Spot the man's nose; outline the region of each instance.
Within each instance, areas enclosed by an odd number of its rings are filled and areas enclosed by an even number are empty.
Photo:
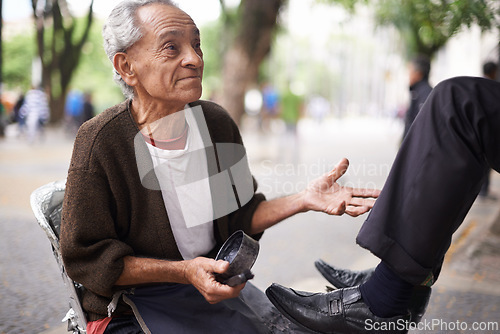
[[[203,59],[202,55],[197,52],[198,51],[191,47],[187,48],[186,49],[183,59],[182,64],[183,66],[188,67],[198,68],[202,66],[203,64]]]

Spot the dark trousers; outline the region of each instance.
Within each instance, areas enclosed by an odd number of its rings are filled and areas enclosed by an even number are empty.
[[[490,174],[491,173],[487,172],[483,181],[483,182],[479,195],[484,197],[488,196],[489,192],[490,178]]]
[[[450,245],[452,235],[463,221],[479,192],[484,178],[490,167],[500,172],[500,83],[482,78],[460,77],[447,80],[436,86],[415,120],[398,153],[380,197],[362,227],[357,237],[357,243],[383,260],[402,278],[415,285],[431,285],[437,278],[444,256]]]

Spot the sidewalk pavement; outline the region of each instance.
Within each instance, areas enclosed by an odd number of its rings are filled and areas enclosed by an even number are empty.
[[[446,256],[442,273],[437,284],[456,289],[462,289],[500,296],[500,201],[498,197],[500,193],[500,175],[495,173],[492,177],[494,185],[492,192],[496,198],[477,199],[459,230],[455,233],[453,242]]]
[[[432,323],[436,325],[430,327],[432,333],[500,333],[500,175],[495,172],[492,176],[491,194],[497,197],[485,199],[478,198],[473,205],[464,222],[455,233],[451,246],[448,252],[439,278],[433,287],[431,299],[426,314],[423,319],[428,324]],[[429,332],[429,327],[422,330],[409,331],[415,333]],[[472,329],[475,325],[486,326],[481,329]]]
[[[66,177],[72,150],[72,138],[66,135],[62,129],[47,128],[44,137],[31,144],[21,137],[11,133],[16,129],[10,125],[7,129],[8,136],[0,139],[0,334],[38,333],[44,330],[61,327],[60,333],[67,333],[64,327],[60,326],[60,320],[67,311],[68,300],[55,259],[51,250],[50,243],[42,229],[38,227],[30,205],[30,195],[32,191],[43,185]]]

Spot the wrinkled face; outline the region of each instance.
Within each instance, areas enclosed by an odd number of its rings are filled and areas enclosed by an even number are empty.
[[[140,8],[137,13],[143,35],[141,39],[126,51],[132,82],[128,83],[135,88],[136,98],[141,99],[145,102],[165,102],[182,107],[187,103],[195,101],[201,97],[202,89],[202,78],[204,63],[200,43],[200,32],[190,17],[181,10],[171,6],[160,4],[153,4]]]

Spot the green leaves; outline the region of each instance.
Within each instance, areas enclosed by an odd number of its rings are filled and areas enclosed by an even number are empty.
[[[378,23],[382,25],[393,25],[401,34],[406,44],[407,52],[409,56],[419,53],[432,57],[446,42],[463,28],[469,28],[475,23],[484,31],[500,26],[500,2],[493,0],[317,0],[322,2],[339,3],[352,11],[357,3],[368,3],[374,7]]]
[[[35,52],[34,37],[32,33],[26,34],[26,33],[9,37],[3,40],[3,79],[7,89],[21,88],[23,91],[30,88],[31,80],[31,74],[32,62]]]

